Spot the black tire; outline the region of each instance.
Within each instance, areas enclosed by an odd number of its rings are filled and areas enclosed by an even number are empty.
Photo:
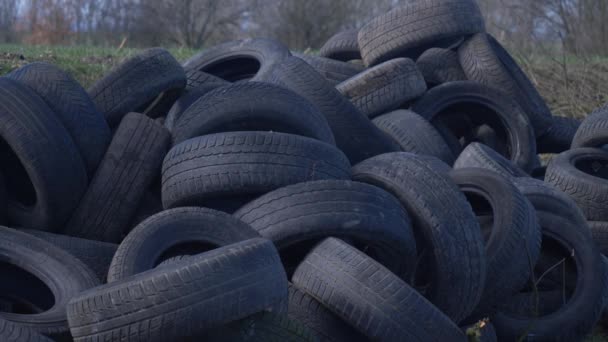
[[[163,211],[162,201],[161,196],[159,190],[158,194],[152,191],[148,190],[143,196],[139,203],[134,215],[130,222],[128,226],[134,228],[142,222],[150,217]],[[158,181],[160,189],[160,178]],[[156,180],[153,182],[156,183]]]
[[[365,246],[366,253],[404,279],[411,276],[416,266],[416,245],[409,217],[396,198],[383,190],[367,184],[338,180],[322,180],[291,185],[266,194],[247,204],[237,211],[234,216],[248,224],[262,236],[272,241],[282,254],[286,254],[298,264],[309,250],[294,251],[300,249],[291,247],[320,240],[330,236],[349,240],[357,246]]]
[[[353,164],[376,155],[400,150],[399,146],[371,123],[367,117],[358,111],[356,107],[323,79],[312,67],[297,57],[290,57],[276,65],[274,71],[265,81],[273,83],[290,89],[306,99],[316,106],[326,118],[335,138],[337,147],[343,151]]]
[[[538,317],[528,317],[500,312],[492,320],[495,326],[500,340],[511,341],[516,339],[525,333],[539,341],[577,341],[590,333],[599,319],[604,306],[607,287],[606,286],[606,267],[588,229],[583,229],[562,213],[552,213],[536,210],[543,233],[543,250],[549,246],[559,246],[562,250],[562,255],[567,256],[576,267],[577,279],[573,294],[567,304],[549,315]]]
[[[2,225],[6,225],[7,215],[7,210],[8,202],[5,183],[4,178],[0,170],[0,226]]]
[[[444,139],[432,124],[414,112],[407,110],[399,110],[376,117],[373,122],[376,126],[395,140],[404,152],[433,156],[450,165],[454,163],[455,159],[454,155]]]
[[[7,342],[54,342],[49,338],[40,334],[31,329],[17,325],[9,321],[0,318],[0,340]]]
[[[289,287],[289,294],[288,317],[299,322],[311,330],[318,338],[320,342],[341,342],[345,341],[354,342],[368,342],[367,338],[359,333],[340,318],[326,308],[318,301],[314,298],[290,284]]]
[[[30,89],[16,81],[6,78],[0,78],[0,161],[0,172],[5,180],[7,200],[7,214],[11,225],[46,230],[53,230],[63,225],[79,202],[87,187],[87,173],[81,157],[68,132],[46,104]]]
[[[195,70],[204,72],[229,82],[235,82],[245,80],[249,80],[256,81],[272,70],[272,65],[291,55],[290,51],[282,44],[274,40],[257,38],[253,39],[240,40],[227,42],[202,51],[189,59],[183,64],[185,71]]]
[[[261,236],[249,226],[227,214],[209,209],[189,207],[191,208],[178,208],[162,212],[149,218],[133,229],[121,243],[113,257],[108,276],[108,282],[120,281],[130,276],[144,272],[152,269],[167,259],[178,256],[199,254],[210,250]]]
[[[0,284],[0,292],[3,297],[16,304],[13,312],[0,312],[0,318],[10,321],[20,328],[31,329],[42,334],[58,337],[63,336],[68,333],[68,327],[66,315],[66,307],[70,298],[83,291],[99,284],[94,274],[81,262],[73,256],[47,242],[28,234],[4,227],[0,227],[0,269],[3,280]],[[20,309],[22,303],[29,303],[40,309],[33,312],[28,309]]]
[[[313,68],[333,86],[335,86],[344,81],[364,71],[364,67],[359,65],[343,62],[321,57],[297,53],[294,53],[294,56],[303,60]]]
[[[117,250],[118,245],[114,244],[78,238],[58,234],[54,234],[36,230],[26,229],[22,231],[50,243],[74,256],[85,264],[96,276],[102,283],[105,283],[112,258]]]
[[[164,124],[167,129],[171,132],[173,132],[176,123],[185,111],[194,103],[203,96],[211,91],[224,85],[219,83],[208,83],[199,87],[184,91],[181,96],[177,99],[169,111],[165,119]]]
[[[402,57],[416,58],[429,49],[435,47],[446,47],[465,36],[485,31],[483,16],[476,2],[471,0],[462,1],[450,0],[427,0],[414,2],[396,8],[385,14],[378,16],[361,29],[358,36],[359,45],[364,62],[368,65],[375,65],[393,58]]]
[[[318,56],[340,61],[345,62],[353,60],[361,60],[361,55],[358,43],[358,29],[353,29],[340,32],[331,37],[321,48]]]
[[[547,132],[541,137],[537,139],[538,153],[561,153],[570,149],[573,144],[577,131],[581,125],[581,120],[565,117],[559,117],[555,116],[551,126]],[[601,147],[601,145],[596,146],[587,146],[590,147]],[[581,146],[575,146],[574,148],[583,147]]]
[[[570,196],[579,206],[589,221],[608,221],[608,152],[601,149],[591,148],[580,148],[567,151],[554,157],[549,164],[545,180]]]
[[[608,255],[608,222],[592,221],[587,221],[588,224],[595,242],[599,248],[602,254]]]
[[[413,105],[412,110],[433,123],[439,117],[453,109],[465,108],[468,117],[477,125],[487,124],[501,137],[506,141],[510,154],[507,158],[511,160],[526,172],[531,171],[537,154],[534,133],[526,115],[516,102],[512,101],[496,90],[472,81],[463,81],[461,82],[453,82],[433,88],[428,93]]]
[[[573,148],[588,147],[602,147],[608,143],[608,136],[606,132],[608,125],[608,103],[602,107],[597,109],[584,119],[577,131],[573,139],[571,147]]]
[[[433,157],[420,156],[408,153],[393,153],[374,157],[353,167],[353,180],[365,182],[383,188],[396,196],[412,218],[414,231],[416,235],[419,254],[426,248],[429,255],[424,261],[428,262],[423,272],[430,279],[425,296],[457,323],[473,311],[481,297],[486,275],[486,259],[480,227],[471,207],[464,196],[445,171],[449,167]]]
[[[270,241],[258,238],[230,245],[188,258],[183,261],[156,268],[122,280],[86,291],[71,300],[67,310],[70,329],[75,341],[110,340],[115,336],[127,336],[132,340],[161,341],[180,341],[186,338],[194,338],[208,329],[264,311],[286,298],[288,294],[288,284],[277,253]]]
[[[31,63],[12,72],[5,76],[20,82],[31,88],[41,97],[57,116],[69,133],[78,149],[90,176],[94,173],[111,139],[111,132],[103,115],[95,108],[95,104],[81,85],[68,74],[54,65],[46,63]]]
[[[398,58],[380,64],[361,73],[337,85],[336,88],[358,108],[362,113],[371,118],[396,109],[412,100],[416,99],[425,93],[427,89],[424,79],[417,66],[412,60],[404,58]]]
[[[313,250],[299,266],[292,279],[295,286],[306,292],[371,340],[378,341],[448,341],[464,339],[462,332],[452,321],[405,282],[378,263],[353,247],[338,239],[328,238],[318,245]]]
[[[454,169],[473,168],[481,168],[493,171],[507,178],[520,177],[526,177],[530,176],[521,169],[491,148],[481,143],[471,143],[462,152],[454,164]]]
[[[547,316],[557,311],[564,306],[567,305],[567,299],[562,290],[545,290],[547,291],[529,292],[522,292],[512,297],[510,297],[499,306],[499,311],[500,311],[509,315],[515,315],[527,317]]]
[[[423,53],[417,60],[416,63],[426,82],[429,89],[442,84],[450,82],[467,80],[467,78],[463,71],[459,61],[457,52],[449,49],[433,48]]]
[[[216,87],[224,85],[231,83],[220,78],[210,74],[200,71],[193,69],[191,69],[186,72],[187,83],[185,91],[190,91],[194,89],[201,88],[207,88],[211,85],[215,85]]]
[[[491,35],[484,33],[479,33],[461,45],[458,52],[461,65],[468,79],[497,89],[505,93],[510,99],[519,103],[534,129],[536,136],[540,137],[545,134],[551,125],[552,116],[550,110],[534,86],[507,51]]]
[[[129,113],[122,121],[87,191],[80,204],[73,214],[63,232],[68,235],[94,240],[117,243],[122,240],[143,196],[153,181],[159,174],[163,158],[167,152],[170,141],[170,136],[168,132],[162,125],[143,115],[135,113]]]
[[[531,272],[530,263],[535,264],[540,252],[542,234],[538,225],[534,207],[518,189],[513,185],[509,179],[489,170],[474,168],[451,171],[450,176],[467,198],[477,216],[490,215],[494,218],[488,233],[484,232],[487,267],[486,283],[479,305],[482,309],[490,307],[504,299],[504,297],[517,292],[526,284]]]
[[[271,84],[259,82],[244,82],[223,87],[210,91],[187,108],[177,121],[172,133],[174,145],[191,138],[208,134],[236,131],[273,131],[300,135],[323,141],[330,144],[336,144],[326,119],[316,107],[304,98],[290,90]]]
[[[172,148],[163,163],[162,176],[162,193],[163,205],[166,209],[181,206],[207,206],[219,199],[233,198],[251,195],[259,195],[287,185],[313,180],[328,179],[349,179],[351,174],[349,162],[342,152],[333,146],[313,139],[283,133],[251,132],[230,132],[204,136],[188,140]]]
[[[137,112],[146,114],[152,117],[161,116],[167,113],[158,113],[161,104],[172,104],[186,86],[186,76],[182,67],[168,51],[160,48],[152,48],[144,51],[128,59],[113,69],[106,75],[91,86],[88,91],[99,111],[103,113],[108,123],[112,127],[117,126],[128,112]]]

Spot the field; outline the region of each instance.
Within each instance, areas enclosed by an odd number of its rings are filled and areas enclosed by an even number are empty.
[[[575,117],[581,118],[608,101],[608,58],[591,58],[587,59],[567,57],[552,58],[543,56],[524,57],[514,54],[551,107],[555,115]],[[7,73],[14,69],[31,62],[38,61],[54,63],[70,73],[86,88],[125,58],[138,52],[138,50],[127,48],[121,49],[89,47],[58,47],[7,45],[0,44],[0,75]],[[197,51],[187,49],[169,49],[180,62],[185,60]],[[598,332],[586,341],[597,342],[608,341],[607,337]]]

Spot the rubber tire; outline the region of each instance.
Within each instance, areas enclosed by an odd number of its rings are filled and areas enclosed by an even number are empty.
[[[505,296],[516,293],[525,285],[531,274],[530,262],[535,264],[540,254],[542,234],[537,222],[535,209],[522,193],[512,184],[511,180],[491,171],[477,168],[470,168],[451,171],[450,176],[467,198],[477,216],[489,214],[493,215],[493,222],[490,227],[491,231],[485,243],[487,266],[486,284],[479,304],[479,308],[488,308],[503,300]],[[480,199],[483,203],[475,203]]]
[[[7,342],[53,342],[51,339],[43,335],[39,334],[33,330],[25,327],[21,327],[9,321],[0,318],[0,340]]]
[[[567,151],[554,157],[548,165],[547,172],[545,180],[570,196],[579,206],[589,221],[608,221],[608,180],[603,176],[599,172],[605,169],[608,158],[608,152],[601,149],[593,148],[580,148]],[[578,169],[575,165],[580,162],[591,161],[598,163],[597,176]],[[589,165],[591,169],[596,165]]]
[[[167,152],[170,140],[170,136],[168,132],[162,125],[143,115],[135,113],[129,113],[123,119],[86,193],[63,231],[67,235],[75,236],[92,240],[119,243],[127,232],[128,226],[136,211],[141,200],[148,188],[159,174],[163,158]]]
[[[207,88],[211,85],[219,86],[231,84],[230,83],[220,78],[204,72],[193,69],[191,69],[186,72],[187,84],[185,90],[187,92],[199,88]]]
[[[608,103],[597,109],[584,119],[577,131],[573,139],[571,147],[573,148],[588,147],[602,147],[608,143],[608,137],[606,134],[606,127],[608,127]]]
[[[50,243],[74,256],[86,265],[96,276],[102,283],[105,283],[112,258],[117,250],[118,245],[114,244],[89,240],[35,230],[27,229],[20,230]]]
[[[454,164],[454,169],[475,168],[481,168],[493,171],[507,178],[528,177],[530,176],[514,164],[491,148],[481,143],[477,143],[476,142],[468,145],[459,156]]]
[[[435,157],[450,165],[454,164],[455,158],[451,150],[444,139],[432,124],[416,113],[409,110],[398,110],[376,117],[372,122],[380,129],[396,141],[404,152],[426,155]]]
[[[537,137],[544,135],[550,128],[552,120],[552,113],[532,83],[510,55],[491,35],[484,33],[478,33],[461,45],[458,51],[460,63],[468,79],[502,91],[507,97],[520,104],[531,124]]]
[[[81,157],[69,134],[57,117],[41,98],[30,89],[16,81],[2,77],[0,81],[0,161],[0,173],[4,176],[6,188],[8,218],[11,225],[46,230],[53,230],[63,225],[79,202],[87,187],[87,173]],[[29,187],[35,196],[35,202],[30,204],[20,200]]]
[[[527,332],[528,336],[533,335],[536,341],[578,341],[591,332],[596,323],[599,319],[604,306],[604,300],[608,287],[606,287],[606,267],[588,229],[582,229],[574,222],[570,220],[562,214],[554,214],[543,211],[536,211],[542,228],[544,237],[550,237],[561,244],[568,251],[578,251],[572,254],[579,271],[575,291],[569,302],[558,311],[547,316],[530,318],[502,313],[498,313],[492,320],[495,326],[500,340],[508,341],[517,339],[522,333]]]
[[[288,284],[277,253],[270,241],[256,238],[220,248],[188,258],[180,262],[156,268],[131,277],[86,291],[73,298],[68,306],[67,313],[71,332],[76,342],[98,339],[107,340],[117,336],[127,336],[133,340],[160,341],[179,341],[187,338],[193,338],[210,328],[249,316],[267,309],[276,303],[286,299],[288,294]]]
[[[425,93],[427,89],[425,81],[423,76],[416,65],[412,60],[404,58],[397,58],[380,64],[361,73],[337,85],[336,88],[347,98],[364,114],[370,118],[374,118],[380,115],[396,109],[410,101],[419,97]]]
[[[276,65],[274,71],[265,81],[279,85],[292,90],[309,101],[318,108],[325,117],[334,135],[337,147],[342,150],[353,164],[379,154],[390,152],[399,151],[400,147],[385,134],[374,126],[365,115],[359,112],[355,106],[324,80],[322,76],[309,65],[297,57],[290,57]]]
[[[305,136],[331,144],[336,144],[333,135],[324,116],[313,104],[290,90],[271,84],[259,82],[244,82],[223,87],[210,91],[188,107],[176,122],[172,133],[174,146],[188,139],[208,134],[236,131],[274,131]]]
[[[374,260],[343,241],[333,238],[328,238],[314,248],[300,265],[292,278],[294,285],[309,294],[364,335],[375,341],[451,341],[458,337],[464,340],[462,332],[450,319],[406,283]]]
[[[535,317],[536,311],[538,308],[538,316],[547,316],[559,310],[559,309],[568,304],[563,302],[563,296],[562,291],[556,290],[548,290],[546,291],[539,291],[537,296],[534,292],[522,292],[508,299],[499,307],[500,311],[510,315],[515,315],[531,317]]]
[[[231,132],[204,136],[188,140],[172,148],[163,162],[162,175],[162,201],[165,209],[181,206],[207,206],[217,199],[240,197],[250,195],[259,195],[288,185],[312,180],[329,179],[349,179],[351,174],[349,162],[342,152],[333,146],[313,139],[283,133],[251,132]]]
[[[425,245],[433,254],[425,272],[431,276],[430,287],[425,296],[455,322],[459,322],[472,312],[480,300],[486,277],[486,259],[480,227],[471,207],[462,193],[449,177],[446,171],[449,167],[433,157],[420,156],[409,153],[393,153],[375,157],[353,166],[353,180],[368,183],[384,189],[396,196],[412,218],[414,231],[416,235],[419,255]],[[453,296],[454,292],[460,295]]]
[[[6,225],[7,215],[7,211],[8,201],[6,189],[4,178],[1,172],[0,173],[0,226],[5,225]]]
[[[548,131],[541,138],[537,139],[537,144],[539,153],[561,153],[570,149],[572,145],[578,130],[581,125],[581,120],[565,117],[560,117],[554,116],[552,124]],[[601,145],[596,146],[587,146],[590,147],[601,147]],[[576,146],[571,148],[583,147],[581,146]]]
[[[350,63],[342,62],[326,58],[304,54],[294,53],[294,56],[303,60],[318,72],[322,76],[324,77],[327,82],[333,86],[335,86],[344,81],[364,71],[366,67]]]
[[[129,58],[113,69],[89,88],[88,92],[96,105],[97,109],[104,114],[108,124],[112,127],[117,126],[128,112],[135,112],[156,114],[154,106],[150,107],[150,103],[159,99],[159,95],[163,94],[162,103],[172,103],[178,98],[180,93],[185,87],[187,82],[184,70],[169,52],[161,48],[151,48]]]
[[[326,308],[318,301],[304,292],[299,290],[293,284],[289,284],[289,306],[288,317],[301,323],[313,332],[318,338],[319,342],[341,342],[345,341],[354,342],[368,342],[367,338],[359,333],[340,318]]]
[[[69,133],[79,151],[89,175],[93,174],[102,158],[111,139],[111,132],[103,115],[95,108],[95,104],[79,83],[67,73],[52,64],[36,62],[24,66],[10,73],[5,77],[21,82],[38,94],[53,111]]]
[[[353,60],[361,60],[361,55],[358,43],[358,29],[352,29],[337,33],[328,40],[321,48],[319,52],[319,56],[339,61],[346,62]]]
[[[593,238],[600,250],[603,255],[608,255],[608,222],[592,221],[587,221],[592,234]]]
[[[248,225],[227,214],[210,209],[202,208],[187,207],[164,211],[147,219],[132,230],[121,243],[112,260],[108,274],[108,283],[122,280],[130,276],[144,272],[154,268],[166,259],[176,256],[198,254],[217,248],[261,236]]]
[[[516,102],[511,101],[498,91],[475,82],[469,81],[453,82],[433,88],[423,97],[413,105],[412,110],[433,123],[444,112],[451,107],[462,105],[480,107],[478,111],[469,109],[468,115],[472,120],[487,124],[497,132],[504,132],[511,154],[509,159],[526,172],[530,172],[534,165],[534,159],[537,153],[534,133],[525,114]]]
[[[98,285],[99,281],[87,266],[70,254],[45,241],[25,233],[4,227],[0,227],[0,257],[4,265],[9,264],[26,272],[45,284],[54,297],[54,302],[49,309],[37,314],[20,314],[5,312],[0,312],[0,318],[10,321],[18,327],[25,329],[31,329],[35,332],[53,337],[62,337],[69,332],[66,316],[66,307],[70,298],[85,290]],[[27,292],[35,288],[27,279],[11,276],[10,270],[2,267],[3,280],[0,286],[3,296],[7,296],[16,290]],[[19,282],[24,280],[28,283]]]
[[[311,241],[318,241],[330,236],[345,239],[364,246],[367,253],[393,272],[405,279],[411,276],[416,266],[416,244],[409,217],[395,197],[379,188],[367,184],[340,180],[323,180],[292,185],[268,193],[245,205],[233,215],[249,225],[263,237],[272,241],[281,253],[290,253],[293,245]]]
[[[188,90],[184,91],[181,96],[177,99],[169,111],[165,119],[164,124],[167,129],[171,132],[174,130],[175,124],[185,111],[194,103],[203,96],[211,91],[224,85],[224,83],[208,83],[195,88]]]
[[[219,78],[229,82],[235,82],[245,80],[257,81],[272,70],[274,64],[279,62],[283,59],[291,56],[289,49],[279,42],[269,39],[257,38],[255,39],[250,39],[231,41],[206,49],[195,55],[185,62],[183,66],[186,71],[195,70],[205,72]],[[254,64],[243,62],[243,58],[254,62]],[[257,70],[251,70],[252,67]]]
[[[463,71],[458,58],[458,53],[452,50],[437,48],[431,48],[423,53],[417,60],[416,63],[426,82],[428,88],[432,88],[441,84],[450,82],[467,80],[467,78]]]
[[[359,31],[358,40],[362,58],[366,65],[375,65],[397,57],[407,57],[416,58],[429,49],[435,47],[445,47],[453,44],[454,40],[458,40],[465,36],[485,31],[484,18],[475,0],[426,0],[424,1],[412,2],[398,7],[373,19]]]

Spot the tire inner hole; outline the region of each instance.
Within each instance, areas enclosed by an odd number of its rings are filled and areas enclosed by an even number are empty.
[[[0,283],[0,310],[16,314],[37,314],[51,309],[55,303],[55,298],[51,290],[44,282],[34,275],[19,267],[0,260],[0,274],[6,275]]]
[[[236,56],[232,58],[227,58],[211,64],[201,69],[202,71],[223,79],[230,82],[234,82],[251,79],[257,74],[261,67],[260,62],[255,58],[247,56]]]
[[[0,138],[0,168],[0,173],[3,176],[7,195],[12,202],[15,202],[24,207],[31,207],[36,204],[37,198],[34,187],[25,168],[13,150],[6,141]]]
[[[482,234],[483,239],[486,244],[490,241],[490,239],[494,224],[494,215],[492,207],[489,201],[484,197],[476,193],[464,190],[463,192],[467,200],[471,206],[477,218]]]
[[[576,162],[574,166],[579,170],[587,174],[604,179],[608,179],[608,160],[604,160],[593,158],[589,158],[587,159],[583,159]]]

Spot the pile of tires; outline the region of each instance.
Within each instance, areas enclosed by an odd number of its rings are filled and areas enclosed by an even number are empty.
[[[600,320],[607,296],[608,196],[608,108],[600,109],[583,122],[554,117],[528,78],[505,49],[486,30],[475,0],[414,0],[374,19],[360,29],[338,33],[321,48],[319,55],[296,54],[269,38],[234,41],[206,49],[181,65],[165,50],[156,47],[131,57],[86,90],[65,72],[50,64],[31,63],[0,79],[0,341],[578,341],[588,335]],[[538,153],[560,153],[544,168]]]

